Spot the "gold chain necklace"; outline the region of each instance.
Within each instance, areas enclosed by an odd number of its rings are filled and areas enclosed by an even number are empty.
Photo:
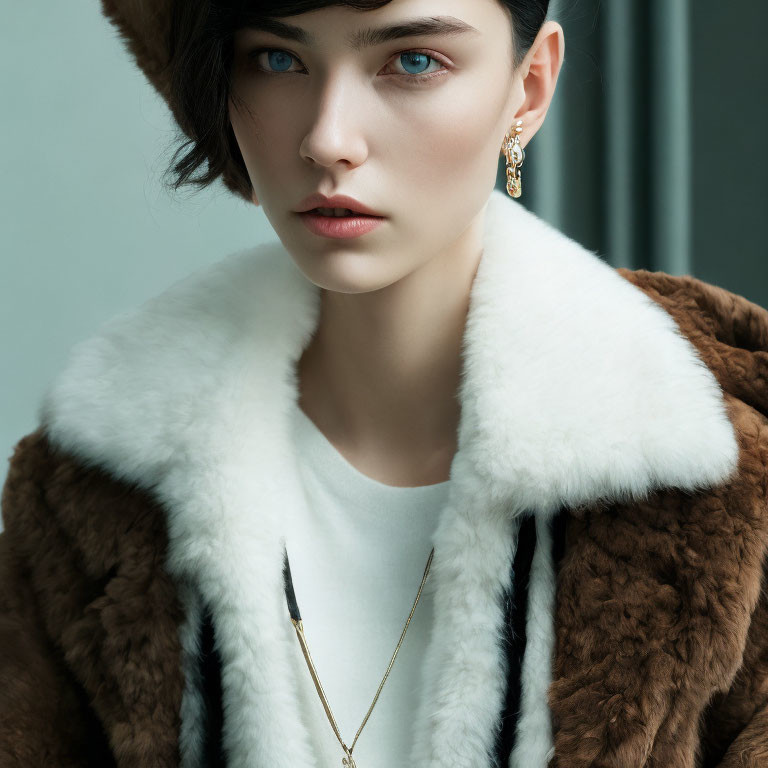
[[[352,751],[363,728],[367,722],[374,706],[378,699],[384,684],[388,677],[413,615],[429,572],[434,552],[432,547],[424,572],[422,580],[413,605],[387,669],[365,717],[356,734],[352,743],[349,747],[344,743],[313,664],[304,632],[302,620],[298,608],[293,587],[288,560],[287,549],[284,553],[284,579],[287,598],[292,621],[306,661],[317,691],[321,699],[327,716],[345,755],[341,764],[346,768],[356,768],[356,764],[352,756]]]

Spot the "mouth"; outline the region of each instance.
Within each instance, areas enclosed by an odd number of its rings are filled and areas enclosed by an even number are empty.
[[[298,214],[309,231],[316,235],[329,238],[354,238],[371,232],[384,222],[385,217],[369,215],[347,209],[328,209],[316,208]]]
[[[330,218],[344,218],[353,217],[376,218],[384,218],[379,216],[375,216],[363,213],[346,208],[315,208],[301,213],[324,216]]]

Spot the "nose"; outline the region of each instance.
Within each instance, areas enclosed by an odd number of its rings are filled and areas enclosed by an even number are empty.
[[[340,162],[355,167],[364,162],[368,152],[365,130],[373,127],[369,112],[362,107],[364,100],[351,74],[338,73],[335,77],[329,78],[321,89],[317,100],[307,99],[310,127],[300,144],[300,154],[303,159],[323,167],[331,167]]]

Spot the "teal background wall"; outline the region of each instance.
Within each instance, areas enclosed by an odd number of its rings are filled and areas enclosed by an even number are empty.
[[[768,157],[763,140],[768,117],[768,48],[763,41],[768,24],[768,2],[756,0],[553,0],[549,14],[565,27],[566,55],[555,98],[545,123],[526,149],[525,204],[614,265],[693,275],[768,306]]]
[[[0,91],[4,103],[0,115],[0,279],[0,485],[4,481],[13,444],[36,426],[36,409],[46,385],[62,365],[70,347],[116,313],[137,305],[188,273],[235,250],[276,237],[261,210],[235,198],[220,185],[200,193],[171,196],[160,184],[177,134],[165,106],[130,59],[95,0],[43,1],[0,0]],[[761,41],[768,26],[768,2],[740,0],[554,0],[549,14],[565,28],[566,56],[556,95],[545,124],[527,147],[521,202],[614,265],[693,274],[768,306],[767,196],[768,156],[762,142],[768,114],[768,47]],[[498,187],[504,187],[503,161],[500,157]]]
[[[768,3],[761,0],[695,0],[696,12],[691,15],[692,58],[696,63],[691,80],[692,122],[691,133],[692,155],[693,266],[696,276],[746,296],[768,308],[768,150],[765,139],[768,122],[768,46],[765,41],[768,28]]]
[[[237,199],[220,186],[195,194],[185,192],[174,198],[162,186],[160,178],[168,163],[175,133],[167,108],[129,58],[95,0],[42,1],[0,0],[3,22],[0,26],[0,139],[0,352],[3,361],[0,379],[0,484],[4,481],[13,444],[36,426],[36,409],[47,383],[61,367],[71,345],[94,332],[110,316],[136,305],[197,268],[241,248],[274,237],[262,210]]]

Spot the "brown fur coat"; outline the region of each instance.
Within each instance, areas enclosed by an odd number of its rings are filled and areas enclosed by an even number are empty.
[[[534,670],[544,682],[551,715],[550,768],[755,768],[768,765],[768,312],[748,300],[690,277],[611,268],[496,194],[468,327],[468,377],[463,389],[456,499],[509,510],[511,495],[545,519],[564,504],[567,511],[565,548],[555,574],[552,669]],[[233,349],[199,350],[220,318],[210,297],[251,297],[262,289],[259,321],[270,344],[291,346],[293,361],[317,316],[310,312],[276,341],[270,313],[277,315],[293,290],[301,306],[313,306],[294,272],[265,259],[251,269],[249,256],[220,279],[188,284],[149,306],[150,320],[139,335],[136,317],[84,347],[41,411],[41,426],[16,445],[1,502],[5,531],[0,535],[0,766],[195,766],[194,698],[184,699],[191,675],[183,659],[192,602],[185,574],[204,574],[199,583],[211,602],[236,588],[227,578],[229,539],[209,535],[217,548],[209,560],[197,549],[207,516],[235,508],[240,495],[257,494],[263,510],[285,501],[263,476],[254,487],[232,489],[245,469],[227,440],[250,412],[221,432],[188,418],[202,398],[213,413],[241,391],[222,375],[211,389],[195,390],[190,376],[168,377],[166,364],[177,369],[193,357],[202,370],[249,372],[264,381],[250,392],[257,398],[296,383],[259,347],[258,370],[242,359],[228,368]],[[230,702],[230,766],[303,765],[299,731],[288,747],[269,738],[281,720],[277,699],[266,710]],[[491,575],[508,559],[510,549],[492,546],[515,513],[503,516],[478,512],[473,522],[478,537],[486,536],[481,559],[469,550],[466,535],[454,544],[446,522],[438,540],[434,567],[439,590],[485,588],[461,582],[462,573],[486,565]],[[423,746],[428,765],[483,766],[463,744],[484,745],[500,692],[490,676],[486,692],[461,689],[466,720],[434,720],[435,730],[450,725],[461,741]],[[536,332],[551,322],[535,353],[544,356],[548,380],[527,391],[522,382],[508,391],[491,388],[488,359],[497,378],[508,376],[502,339],[533,381],[537,357],[525,358],[525,329],[518,339],[513,330],[522,316],[507,317],[510,302],[553,301],[537,316],[534,304],[524,308]],[[495,216],[516,217],[513,237],[547,245],[534,256],[555,265],[540,282],[515,265],[499,245],[508,233]],[[129,384],[163,317],[174,346]],[[444,619],[457,648],[466,641],[473,660],[495,646],[463,634],[436,602],[436,622]],[[257,424],[276,455],[276,467],[286,460],[266,405]],[[469,593],[496,620],[493,581],[477,579],[490,593]],[[516,400],[538,416],[529,436],[518,412],[506,422]],[[616,402],[604,374],[628,368]],[[185,509],[202,487],[205,503],[198,519]],[[549,382],[560,374],[557,363],[570,353],[576,365],[569,365],[555,389]],[[229,339],[233,328],[252,332],[243,314],[221,332]],[[682,334],[651,328],[667,316]],[[204,443],[179,440],[193,428],[204,434]],[[484,318],[510,331],[491,337]],[[537,443],[534,435],[558,433],[557,443]],[[586,404],[584,409],[558,407],[569,397]],[[616,428],[615,404],[631,415]],[[245,741],[256,727],[263,748]],[[467,566],[456,572],[442,552]],[[168,388],[168,399],[142,400]],[[439,681],[439,662],[424,679]]]

